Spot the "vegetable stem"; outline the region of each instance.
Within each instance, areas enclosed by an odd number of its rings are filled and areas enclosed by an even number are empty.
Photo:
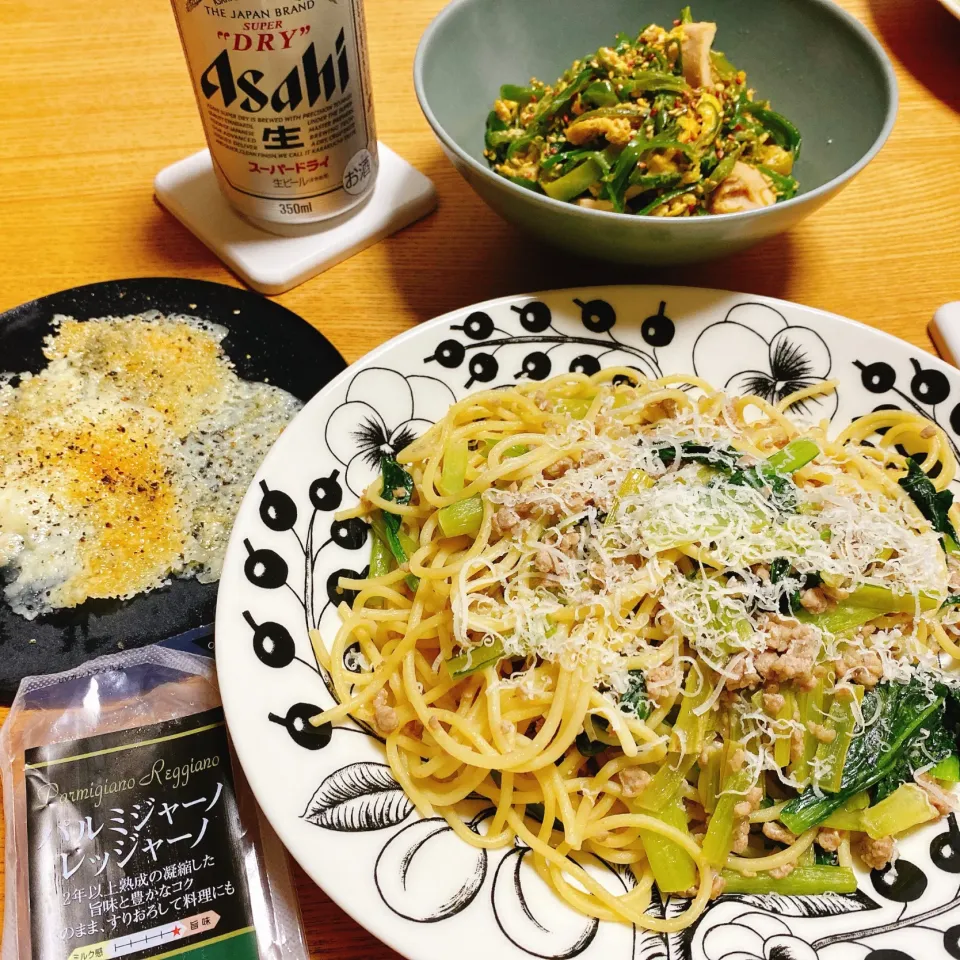
[[[469,498],[458,501],[438,511],[438,519],[441,530],[445,537],[452,537],[466,535],[475,537],[479,531],[482,523],[484,509],[482,499],[478,494]]]
[[[499,662],[505,655],[502,641],[496,640],[492,644],[479,646],[466,651],[456,656],[449,658],[444,662],[452,679],[460,679],[482,670]]]
[[[697,873],[695,863],[689,854],[675,842],[651,830],[640,829],[640,836],[648,861],[658,887],[662,893],[677,893],[689,889],[696,883]],[[650,815],[666,824],[686,834],[688,830],[687,814],[682,797],[678,794],[661,810]]]
[[[853,893],[857,888],[856,876],[851,868],[820,865],[799,866],[784,878],[772,878],[769,873],[760,872],[751,877],[733,870],[722,870],[721,875],[726,882],[724,892],[730,894],[757,894],[774,893],[786,896],[799,896],[829,893]]]

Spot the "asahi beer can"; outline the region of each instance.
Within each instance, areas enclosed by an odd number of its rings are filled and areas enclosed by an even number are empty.
[[[282,225],[302,224],[338,216],[358,204],[369,194],[377,176],[377,148],[366,49],[362,0],[312,0],[256,7],[248,0],[171,0],[216,174],[226,197],[239,212],[269,229],[282,231]]]

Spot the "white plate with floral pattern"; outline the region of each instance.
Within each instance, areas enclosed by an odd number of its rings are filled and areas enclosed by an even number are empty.
[[[442,820],[420,820],[389,771],[379,741],[350,722],[315,731],[306,719],[334,703],[327,678],[312,654],[307,629],[316,626],[328,643],[338,627],[334,590],[340,575],[362,573],[368,558],[367,528],[361,521],[335,522],[333,511],[352,504],[374,476],[381,452],[397,452],[469,391],[540,379],[571,369],[590,373],[604,366],[629,366],[648,376],[692,372],[721,388],[776,398],[828,377],[840,381],[837,393],[808,403],[795,414],[831,419],[838,429],[858,416],[885,406],[912,409],[938,421],[955,445],[960,434],[960,372],[898,339],[830,314],[782,301],[693,288],[616,286],[502,298],[448,314],[392,340],[349,368],[315,397],[284,433],[264,463],[240,509],[221,579],[216,628],[217,665],[226,713],[236,750],[261,806],[292,854],[329,896],[379,938],[412,960],[562,960],[896,960],[960,958],[960,830],[954,816],[904,839],[896,869],[862,874],[856,893],[802,897],[722,896],[690,930],[666,937],[619,924],[592,922],[568,908],[545,887],[520,848],[480,851],[460,841]],[[598,861],[595,874],[621,893],[629,882],[614,867]],[[685,900],[653,901],[649,911],[669,917],[683,909]]]

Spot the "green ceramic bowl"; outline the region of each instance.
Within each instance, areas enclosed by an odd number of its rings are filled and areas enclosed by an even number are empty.
[[[719,23],[716,46],[748,74],[748,83],[798,126],[805,140],[795,172],[802,190],[795,198],[765,209],[737,214],[677,219],[629,216],[587,209],[532,193],[492,173],[483,156],[484,122],[502,82],[524,83],[532,76],[551,83],[577,58],[610,42],[618,31],[634,34],[649,23],[671,24],[685,0],[455,0],[433,21],[420,42],[415,61],[415,85],[420,105],[448,157],[474,190],[501,216],[538,237],[573,252],[607,260],[648,264],[684,263],[732,253],[792,227],[834,195],[876,155],[891,130],[896,115],[897,89],[892,67],[877,41],[859,22],[830,0],[692,0],[694,17]]]

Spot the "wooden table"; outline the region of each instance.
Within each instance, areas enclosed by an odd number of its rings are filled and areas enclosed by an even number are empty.
[[[366,0],[379,137],[435,181],[441,202],[436,214],[278,299],[314,324],[353,362],[378,343],[438,314],[488,297],[584,282],[649,282],[690,283],[781,297],[850,316],[931,350],[925,326],[939,304],[960,298],[960,195],[956,189],[960,134],[960,24],[933,0],[840,0],[879,37],[892,57],[900,81],[901,103],[898,124],[880,156],[846,191],[797,229],[733,259],[682,270],[589,266],[549,250],[538,249],[489,211],[445,160],[416,104],[411,63],[419,36],[445,0]],[[51,4],[49,0],[5,0],[0,80],[0,310],[65,287],[114,278],[173,274],[237,284],[224,266],[152,199],[152,178],[160,168],[202,147],[203,137],[169,5],[163,0]],[[340,912],[302,874],[298,875],[301,902],[313,957],[374,960],[395,956]]]

